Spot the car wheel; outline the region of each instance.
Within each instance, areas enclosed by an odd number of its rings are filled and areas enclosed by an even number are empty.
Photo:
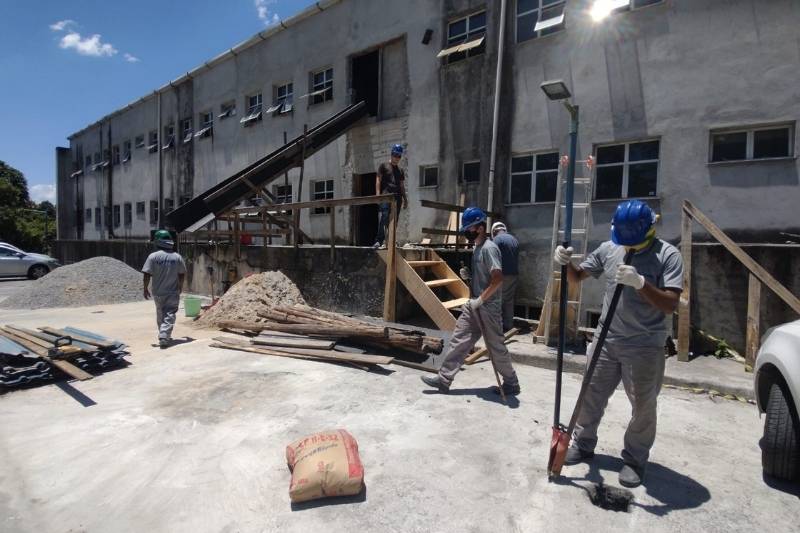
[[[29,268],[28,277],[31,279],[38,279],[49,273],[49,267],[42,265],[35,265]]]
[[[800,471],[800,439],[798,435],[800,425],[791,404],[791,398],[786,389],[779,383],[773,383],[770,388],[766,413],[762,446],[762,467],[765,474],[779,479],[792,480],[797,478]]]

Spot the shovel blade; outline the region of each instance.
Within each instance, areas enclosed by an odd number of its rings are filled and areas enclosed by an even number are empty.
[[[552,434],[550,452],[548,466],[548,476],[550,480],[557,478],[560,474],[565,461],[568,448],[570,444],[571,436],[564,427],[559,425],[552,428]]]

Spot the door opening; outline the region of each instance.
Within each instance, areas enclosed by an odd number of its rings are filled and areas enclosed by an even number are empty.
[[[356,215],[355,228],[356,246],[371,246],[375,241],[378,228],[378,223],[379,209],[377,204],[366,205],[358,206]],[[354,181],[355,187],[354,196],[371,196],[375,194],[375,189],[376,173],[369,173],[354,176]]]
[[[379,84],[380,74],[380,53],[378,49],[374,51],[360,56],[353,57],[352,62],[352,84],[354,103],[362,101],[366,101],[369,115],[375,117],[378,115],[380,94]]]

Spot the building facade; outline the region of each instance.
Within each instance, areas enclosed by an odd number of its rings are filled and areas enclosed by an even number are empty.
[[[419,242],[424,227],[445,227],[449,214],[420,207],[420,199],[487,206],[500,26],[505,25],[492,209],[500,213],[522,245],[521,302],[535,308],[545,291],[550,264],[555,192],[560,157],[569,151],[569,115],[559,103],[548,100],[539,87],[544,80],[564,79],[580,109],[579,160],[592,154],[597,164],[591,171],[579,165],[579,176],[592,177],[590,245],[606,240],[613,209],[622,198],[643,198],[662,214],[659,235],[674,242],[680,236],[681,201],[689,199],[736,239],[749,242],[774,242],[782,232],[800,233],[796,121],[800,111],[800,56],[795,29],[800,25],[800,3],[795,0],[634,0],[611,2],[617,10],[599,22],[590,17],[595,0],[508,0],[505,22],[499,0],[327,0],[258,35],[130,105],[69,136],[69,150],[58,149],[59,239],[146,238],[165,213],[247,166],[355,101],[367,100],[371,117],[307,161],[302,196],[298,198],[298,171],[269,185],[271,192],[284,202],[374,194],[375,171],[395,142],[407,146],[409,209],[402,213],[397,235],[401,242]],[[378,223],[374,206],[336,211],[336,235],[343,244],[371,245]],[[330,233],[328,217],[304,210],[301,228],[324,243]],[[599,283],[587,292],[589,310],[599,307]]]

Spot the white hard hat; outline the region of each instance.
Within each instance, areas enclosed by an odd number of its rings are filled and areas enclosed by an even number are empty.
[[[491,229],[491,233],[493,236],[496,232],[500,230],[507,231],[507,229],[504,223],[500,222],[496,222],[492,225]]]

